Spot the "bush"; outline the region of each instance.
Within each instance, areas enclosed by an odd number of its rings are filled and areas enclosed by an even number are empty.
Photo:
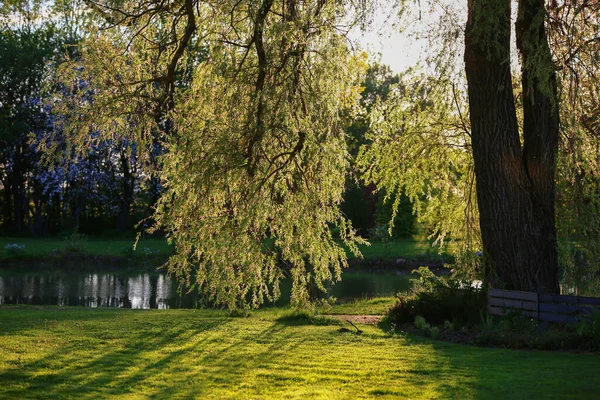
[[[427,336],[457,343],[518,349],[561,350],[596,351],[600,350],[600,312],[594,312],[590,317],[575,324],[548,324],[540,323],[518,312],[510,312],[501,317],[489,316],[486,311],[487,299],[486,291],[456,277],[438,277],[426,268],[422,267],[415,271],[421,277],[414,289],[409,293],[398,296],[398,301],[388,312],[382,322],[382,327],[394,329],[398,327]]]
[[[415,327],[423,332],[428,333],[432,338],[436,338],[439,334],[439,330],[436,326],[432,326],[428,323],[426,322],[425,318],[419,315],[415,318],[415,319],[414,323]]]
[[[87,237],[85,234],[79,233],[77,226],[73,233],[65,238],[65,251],[69,253],[81,253],[85,251],[87,241]]]
[[[415,271],[420,277],[418,283],[410,293],[398,296],[398,301],[388,312],[385,321],[397,325],[412,323],[419,315],[431,325],[443,325],[447,321],[455,326],[475,326],[481,321],[481,317],[485,312],[487,301],[486,291],[462,280],[452,277],[438,277],[424,266]]]
[[[589,319],[580,321],[579,323],[575,325],[575,329],[579,337],[588,339],[598,344],[600,348],[600,311],[594,309]]]

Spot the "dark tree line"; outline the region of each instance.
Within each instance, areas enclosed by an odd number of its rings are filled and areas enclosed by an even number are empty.
[[[22,23],[5,24],[0,32],[0,224],[3,234],[30,234],[39,235],[54,234],[80,227],[85,231],[98,233],[105,229],[131,230],[136,222],[150,213],[151,186],[156,191],[156,183],[152,184],[141,174],[135,144],[125,140],[97,142],[81,154],[76,155],[54,123],[57,117],[53,112],[53,91],[62,89],[53,85],[53,75],[63,56],[73,49],[72,45],[76,39],[67,26],[49,22],[45,23],[35,22],[25,17]],[[52,152],[44,152],[44,147],[51,147]]]

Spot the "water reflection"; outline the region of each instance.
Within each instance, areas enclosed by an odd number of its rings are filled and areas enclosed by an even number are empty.
[[[13,271],[0,271],[0,304],[23,304],[98,307],[112,307],[141,309],[156,308],[160,309],[177,308],[193,308],[202,303],[200,296],[195,292],[182,295],[177,289],[177,283],[168,278],[164,273],[43,273],[17,273]],[[408,281],[391,274],[380,275],[374,274],[346,274],[341,282],[329,288],[330,294],[340,299],[347,299],[387,295],[394,295],[397,291],[408,290]],[[276,303],[280,305],[289,302],[290,282],[282,282],[282,298]]]
[[[0,276],[0,304],[31,304],[40,305],[55,304],[61,306],[83,306],[92,308],[101,307],[112,307],[142,309],[154,308],[165,309],[175,307],[190,307],[197,302],[193,294],[184,299],[176,293],[176,283],[171,281],[166,275],[157,273],[143,273],[126,275],[109,273],[96,273],[74,274],[49,273],[45,274],[36,273],[28,274],[18,273],[8,276]]]

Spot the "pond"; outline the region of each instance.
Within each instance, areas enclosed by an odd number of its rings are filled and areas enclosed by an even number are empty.
[[[156,272],[46,272],[17,272],[13,270],[2,270],[0,274],[0,304],[21,304],[44,305],[128,308],[141,309],[196,308],[203,304],[201,296],[196,292],[181,295],[178,290],[178,284],[164,273]],[[356,299],[386,296],[394,296],[397,292],[408,290],[411,284],[410,276],[394,273],[378,273],[346,272],[341,282],[329,286],[328,294],[344,301]],[[282,281],[282,296],[275,305],[286,305],[289,301],[290,281]]]

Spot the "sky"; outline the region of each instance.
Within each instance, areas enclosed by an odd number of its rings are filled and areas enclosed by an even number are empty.
[[[426,38],[419,39],[409,33],[421,30],[420,36],[425,36],[433,32],[428,32],[426,27],[437,22],[444,9],[449,9],[458,14],[458,18],[466,20],[466,0],[425,0],[420,2],[420,7],[409,1],[405,2],[408,7],[412,4],[413,17],[407,16],[403,21],[412,21],[404,33],[399,32],[397,14],[399,9],[394,9],[392,0],[380,2],[380,8],[375,12],[371,26],[364,33],[357,27],[350,32],[350,38],[371,54],[374,59],[388,65],[396,72],[400,72],[414,66],[420,61],[423,67],[428,46],[428,42]],[[435,4],[430,7],[430,3]]]
[[[416,65],[418,61],[424,59],[424,52],[427,47],[426,39],[417,40],[409,37],[408,33],[400,33],[395,27],[393,21],[394,17],[390,17],[379,11],[375,16],[373,22],[367,31],[362,31],[357,28],[353,29],[350,34],[351,39],[355,40],[364,50],[367,50],[373,59],[389,66],[396,72],[400,72],[412,66]]]
[[[423,67],[428,44],[426,38],[418,39],[408,33],[400,33],[398,27],[398,20],[397,16],[399,9],[393,5],[399,1],[383,0],[374,0],[378,7],[373,16],[371,24],[364,31],[357,27],[350,31],[349,36],[354,43],[369,52],[371,60],[389,65],[394,72],[398,73],[416,65],[420,60]],[[409,0],[405,2],[406,7],[412,7],[413,14],[412,23],[408,26],[407,31],[420,29],[437,20],[442,9],[449,7],[461,14],[466,14],[466,0],[417,0],[413,1]],[[403,21],[411,21],[410,16]],[[416,20],[417,16],[421,18]]]
[[[416,0],[412,2],[408,0],[404,3],[409,7],[412,7],[412,16],[408,16],[403,19],[407,32],[401,33],[398,27],[397,9],[392,6],[396,1],[386,0],[380,0],[380,7],[375,14],[371,25],[366,31],[362,31],[358,28],[351,29],[349,36],[352,41],[370,53],[370,59],[389,65],[394,72],[399,73],[420,63],[421,69],[428,73],[432,72],[425,62],[425,58],[429,45],[426,36],[435,35],[439,32],[439,18],[447,11],[447,15],[454,15],[452,19],[457,26],[464,28],[467,17],[467,0]],[[512,15],[511,65],[515,68],[519,68],[519,59],[516,45],[514,27],[517,16],[517,7],[513,3]],[[422,37],[421,39],[415,38],[415,33]],[[457,40],[464,40],[461,35]],[[418,7],[415,3],[422,4]],[[462,62],[462,56],[458,59]]]

